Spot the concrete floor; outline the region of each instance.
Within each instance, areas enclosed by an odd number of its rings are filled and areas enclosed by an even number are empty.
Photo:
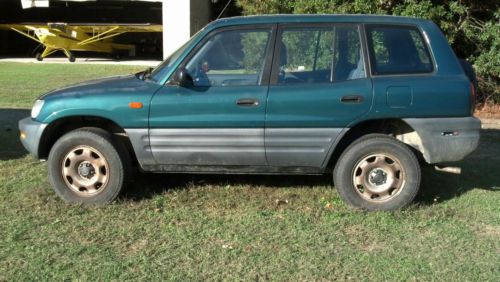
[[[31,63],[41,63],[39,64],[48,63],[52,63],[83,64],[103,64],[126,65],[149,66],[154,67],[158,65],[162,61],[156,60],[134,60],[128,59],[120,60],[116,60],[108,58],[89,58],[77,57],[75,62],[69,62],[67,58],[63,57],[55,57],[51,58],[46,58],[42,61],[38,61],[34,58],[0,58],[0,62],[8,62]]]

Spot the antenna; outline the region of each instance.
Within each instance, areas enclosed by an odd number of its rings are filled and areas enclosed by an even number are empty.
[[[218,16],[217,16],[216,20],[220,18],[228,7],[231,2],[232,2],[232,0],[228,0],[227,4],[225,6]]]

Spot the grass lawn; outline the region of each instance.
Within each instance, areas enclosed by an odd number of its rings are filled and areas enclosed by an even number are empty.
[[[331,176],[250,176],[146,174],[135,177],[136,181],[117,202],[106,206],[89,208],[67,205],[58,199],[48,183],[46,165],[29,157],[18,141],[17,120],[28,115],[31,104],[37,96],[53,88],[91,78],[139,71],[142,67],[91,65],[0,63],[0,281],[35,280],[92,280],[145,279],[194,280],[398,280],[499,281],[500,274],[500,130],[483,130],[480,147],[474,154],[458,164],[464,169],[461,175],[439,173],[429,168],[424,169],[422,189],[415,204],[403,211],[370,213],[349,209],[340,199],[331,182]]]

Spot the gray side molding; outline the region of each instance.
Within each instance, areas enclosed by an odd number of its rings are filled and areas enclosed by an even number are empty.
[[[479,119],[472,117],[465,117],[461,118],[408,118],[403,120],[415,130],[415,132],[404,134],[397,136],[399,140],[412,146],[423,153],[425,160],[430,164],[457,161],[462,159],[476,149],[478,145],[480,136],[481,123]]]
[[[150,147],[154,158],[158,164],[179,165],[219,165],[223,166],[236,165],[266,165],[264,146],[264,128],[186,128],[156,129],[150,129]]]
[[[291,167],[295,166],[314,167],[318,168],[323,167],[324,162],[330,154],[335,142],[344,130],[341,128],[265,128],[265,135],[266,157],[269,165],[274,166]]]
[[[21,138],[21,142],[25,149],[30,152],[30,154],[36,158],[39,158],[39,150],[40,140],[44,131],[48,124],[46,124],[35,121],[30,117],[25,117],[27,118],[22,119],[18,122],[19,126],[19,130],[24,133],[24,138]]]
[[[141,128],[137,129],[125,129],[133,148],[136,155],[138,162],[143,169],[146,166],[153,165],[157,164],[153,157],[150,146],[149,137],[149,132],[147,128]]]

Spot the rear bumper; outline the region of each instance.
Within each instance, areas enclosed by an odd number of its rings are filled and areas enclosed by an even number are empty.
[[[481,123],[479,119],[472,117],[466,117],[462,118],[416,118],[404,119],[418,134],[421,140],[421,150],[426,161],[431,164],[458,161],[464,158],[476,149],[479,143],[480,135]]]
[[[42,134],[48,124],[41,123],[33,120],[30,116],[19,121],[20,140],[26,150],[32,155],[36,158],[38,158],[38,151]]]

